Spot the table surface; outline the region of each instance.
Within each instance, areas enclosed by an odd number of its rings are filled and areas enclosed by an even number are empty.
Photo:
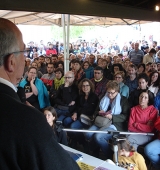
[[[102,160],[89,155],[74,149],[64,145],[60,144],[64,149],[72,152],[75,153],[81,154],[83,157],[84,158],[81,158],[77,161],[80,161],[91,166],[93,166],[97,168],[99,167],[103,167],[108,169],[109,170],[124,170],[124,168],[118,167],[109,163],[106,163],[108,162]]]

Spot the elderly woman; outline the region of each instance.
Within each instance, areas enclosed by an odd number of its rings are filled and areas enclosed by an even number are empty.
[[[139,104],[131,109],[130,118],[129,116],[128,130],[131,132],[149,133],[153,133],[154,128],[154,124],[157,118],[158,111],[157,110],[151,103],[153,103],[152,98],[151,96],[150,98],[150,94],[147,89],[146,91],[142,92],[139,97]],[[138,135],[129,135],[127,138],[137,151],[137,147],[140,145],[142,145],[147,143],[152,140],[152,136]]]
[[[106,92],[105,96],[101,99],[99,107],[100,108],[99,115],[101,115],[103,119],[109,118],[112,122],[112,124],[108,127],[100,127],[96,125],[95,124],[90,127],[89,130],[94,130],[113,131],[123,131],[127,130],[127,125],[126,123],[128,119],[129,115],[129,105],[126,97],[120,95],[119,90],[119,84],[115,81],[109,81],[106,86]],[[108,159],[109,158],[111,157],[111,149],[109,146],[107,141],[112,138],[112,135],[111,134],[103,133],[90,133],[90,132],[85,134],[86,139],[90,141],[93,137],[95,143],[94,146],[94,148],[100,147],[102,151]]]
[[[116,80],[120,87],[120,94],[123,96],[128,98],[129,96],[129,87],[123,83],[123,81],[125,78],[125,73],[122,71],[117,71],[114,75],[115,80]]]

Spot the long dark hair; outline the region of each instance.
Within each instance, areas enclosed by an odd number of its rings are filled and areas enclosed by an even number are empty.
[[[158,76],[157,80],[153,83],[153,87],[159,87],[160,81],[160,75],[158,71],[154,71],[150,74],[149,78],[150,77],[149,83],[149,87],[151,84],[151,80],[153,75],[156,73],[158,74]]]

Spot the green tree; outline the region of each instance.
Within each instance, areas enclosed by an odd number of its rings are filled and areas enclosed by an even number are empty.
[[[70,26],[70,39],[74,39],[79,37],[82,36],[83,36],[83,34],[93,29],[95,29],[95,26]],[[63,28],[58,26],[54,26],[56,25],[52,26],[51,27],[51,31],[53,36],[52,38],[56,40],[64,38],[63,37]]]

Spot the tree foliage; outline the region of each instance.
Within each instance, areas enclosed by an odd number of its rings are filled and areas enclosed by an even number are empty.
[[[75,39],[79,37],[83,37],[83,34],[91,30],[95,29],[95,27],[93,26],[70,26],[70,39]],[[63,28],[55,25],[53,26],[51,26],[52,37],[50,37],[54,40],[64,39],[63,38]]]

